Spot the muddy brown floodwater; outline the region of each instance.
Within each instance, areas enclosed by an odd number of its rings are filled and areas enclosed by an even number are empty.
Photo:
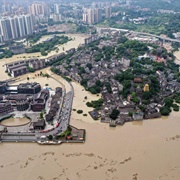
[[[0,179],[5,180],[90,180],[180,180],[180,175],[180,112],[172,112],[170,116],[152,120],[146,120],[138,122],[128,123],[121,127],[111,128],[107,124],[103,124],[97,121],[95,122],[88,116],[79,115],[73,110],[71,121],[71,125],[81,128],[85,128],[87,132],[86,141],[84,144],[63,144],[59,146],[43,146],[31,143],[0,143]],[[77,83],[73,83],[75,91],[75,95],[73,105],[73,109],[82,109],[86,114],[90,109],[84,107],[86,102],[83,97],[87,96],[88,100],[99,98],[91,95],[83,90],[82,86],[78,85]],[[50,82],[51,80],[46,80],[50,86],[54,86]],[[45,84],[46,83],[43,78],[41,83]],[[41,78],[37,78],[38,82]]]
[[[0,174],[1,179],[6,180],[72,180],[136,180],[180,180],[180,158],[179,154],[180,150],[180,112],[172,112],[170,116],[152,120],[146,120],[134,123],[126,123],[123,127],[110,128],[107,124],[103,124],[97,121],[95,122],[88,117],[87,118],[82,115],[78,115],[73,112],[71,120],[71,124],[79,128],[85,128],[87,132],[86,142],[83,144],[63,144],[59,146],[46,146],[30,143],[0,143],[0,150],[1,157],[0,164]],[[79,109],[84,102],[75,102],[79,100],[76,96],[80,93],[83,98],[86,94],[90,100],[92,97],[86,92],[82,91],[82,87],[75,84],[75,93],[76,95],[74,99],[73,108]],[[79,88],[80,92],[76,92]]]
[[[9,118],[7,119],[6,119],[2,121],[1,122],[2,125],[7,126],[17,126],[26,124],[30,122],[30,120],[26,118]]]

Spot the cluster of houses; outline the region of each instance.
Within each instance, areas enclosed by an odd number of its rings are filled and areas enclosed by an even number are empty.
[[[17,61],[10,63],[5,64],[5,70],[10,76],[15,77],[28,73],[31,70],[35,71],[38,70],[45,68],[46,64],[47,63],[52,61],[56,61],[56,60],[65,56],[65,53],[63,52],[61,53],[47,57],[48,58],[42,59],[34,58],[30,59]],[[67,54],[73,53],[77,50],[74,48],[70,48],[72,49],[67,50],[66,53]]]
[[[5,64],[6,72],[13,77],[15,77],[28,73],[29,71],[28,67],[32,68],[33,70],[37,70],[41,69],[45,67],[45,59],[40,59],[42,60],[35,58],[34,59],[22,60],[10,63]]]
[[[66,61],[57,67],[62,75],[68,76],[74,80],[80,83],[83,79],[88,79],[88,82],[87,87],[91,87],[91,86],[95,85],[96,81],[99,80],[102,82],[104,82],[108,81],[107,78],[113,77],[117,74],[122,70],[125,70],[129,68],[130,64],[130,60],[126,58],[123,57],[118,59],[114,57],[111,58],[111,61],[107,61],[102,58],[100,61],[96,62],[95,59],[96,55],[96,51],[89,53],[88,54],[89,50],[80,50],[82,51],[78,51],[69,58],[70,63],[67,65]],[[114,41],[108,40],[107,41],[101,40],[98,46],[101,50],[104,46],[113,46],[117,44],[117,42],[115,39]],[[83,77],[79,75],[79,68],[84,68],[85,72],[83,75]],[[119,85],[114,86],[113,90],[116,90],[117,86],[122,86],[118,84]],[[92,68],[88,68],[88,64],[92,64]]]
[[[124,57],[118,58],[111,56],[111,61],[104,60],[104,58],[102,58],[98,61],[95,60],[96,54],[96,50],[86,49],[76,52],[73,56],[69,58],[69,62],[63,62],[63,64],[57,67],[62,75],[68,76],[74,80],[84,85],[84,82],[86,82],[86,88],[89,89],[92,87],[96,86],[99,80],[103,85],[101,88],[101,94],[104,101],[100,111],[91,113],[91,116],[96,118],[101,118],[101,122],[109,123],[113,126],[117,124],[122,125],[126,122],[147,119],[157,118],[161,117],[160,109],[164,104],[164,98],[168,96],[174,92],[180,91],[180,85],[174,78],[173,73],[167,71],[168,77],[166,78],[162,72],[158,71],[158,77],[160,84],[161,91],[160,96],[156,97],[156,101],[153,96],[148,105],[142,104],[142,98],[143,92],[146,92],[150,90],[151,82],[147,82],[148,76],[143,74],[137,76],[135,75],[133,80],[131,80],[130,95],[126,98],[124,98],[118,93],[123,91],[123,85],[114,79],[115,75],[120,74],[120,72],[129,69],[130,65],[130,60]],[[106,40],[100,39],[100,43],[96,46],[101,49],[105,46],[116,46],[118,40],[118,36],[114,36],[111,33],[111,40]],[[114,122],[109,116],[114,109],[118,109],[120,113]],[[139,101],[138,103],[133,103],[131,95],[134,91]],[[153,69],[153,65],[142,64],[142,68],[149,69]],[[154,60],[154,57],[148,54],[138,58],[139,60],[143,58],[149,58]],[[138,107],[142,105],[143,106],[143,110]],[[109,33],[114,32],[109,29]],[[102,32],[107,30],[101,29]],[[106,84],[107,84],[108,82],[108,88]]]
[[[56,116],[58,111],[59,111],[61,98],[62,98],[62,88],[58,87],[57,87],[55,91],[55,95],[53,95],[51,100],[50,109],[47,115],[46,116],[46,121],[49,122],[53,121],[54,117]]]
[[[162,94],[161,95],[162,99],[163,97],[167,97],[171,95],[175,92],[179,92],[180,90],[180,83],[176,80],[173,78],[175,77],[174,72],[173,74],[169,68],[166,72],[167,74],[166,76],[165,73],[161,71],[160,70],[156,71],[156,73],[158,76],[159,81],[161,89]]]
[[[43,129],[45,126],[45,121],[49,122],[53,121],[59,110],[62,96],[62,88],[58,87],[56,88],[54,96],[51,91],[51,94],[49,90],[50,89],[42,89],[39,83],[33,82],[35,83],[24,83],[17,85],[9,85],[7,82],[3,81],[4,82],[0,82],[0,120],[5,117],[7,117],[14,114],[18,111],[24,111],[24,113],[28,116],[29,112],[43,112],[45,109],[47,113],[46,115],[43,119],[39,119],[39,121],[35,121],[33,125],[34,129]]]

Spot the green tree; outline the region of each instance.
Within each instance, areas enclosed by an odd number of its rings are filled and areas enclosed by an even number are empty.
[[[166,116],[168,116],[169,115],[171,111],[167,106],[163,106],[160,110],[161,115]]]
[[[165,105],[165,106],[170,107],[171,107],[173,103],[173,99],[169,97],[167,97],[167,99],[166,97],[164,101]]]
[[[79,114],[82,114],[83,112],[83,110],[77,110],[78,115]]]
[[[114,120],[116,120],[120,112],[119,110],[115,109],[113,109],[113,110],[109,117]]]
[[[43,112],[41,112],[40,115],[40,119],[43,119]]]
[[[147,92],[143,92],[142,98],[145,100],[149,100],[152,96],[151,92],[145,91]]]
[[[53,140],[53,136],[51,135],[49,135],[48,138],[51,142]]]

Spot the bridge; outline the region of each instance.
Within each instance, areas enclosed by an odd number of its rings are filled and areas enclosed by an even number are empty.
[[[107,28],[111,30],[116,30],[122,32],[128,32],[137,34],[146,36],[153,37],[160,39],[164,41],[168,41],[174,43],[180,43],[180,40],[176,39],[173,39],[168,37],[164,37],[153,34],[143,32],[133,31],[126,29],[111,28]]]
[[[130,31],[131,32],[141,35],[153,37],[160,39],[164,41],[175,42],[176,43],[180,43],[180,40],[176,39],[168,38],[169,37],[164,37],[152,34],[142,32]]]

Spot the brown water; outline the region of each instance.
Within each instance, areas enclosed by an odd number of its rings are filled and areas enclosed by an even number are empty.
[[[0,177],[4,180],[56,180],[107,180],[111,179],[126,180],[180,180],[180,158],[179,154],[180,150],[180,112],[173,112],[170,116],[152,120],[147,120],[130,123],[126,123],[123,127],[110,128],[107,124],[103,124],[97,121],[93,121],[90,116],[86,117],[80,115],[73,111],[72,114],[71,124],[76,127],[86,129],[87,135],[85,144],[63,144],[59,146],[49,146],[27,143],[4,143],[0,144],[0,152],[1,156],[0,165]],[[87,113],[90,109],[85,106],[84,96],[87,96],[88,101],[93,100],[99,97],[90,94],[83,90],[82,86],[73,82],[75,93],[73,104],[73,109],[83,109],[84,113]],[[50,78],[37,77],[29,81],[34,81],[41,82],[42,86],[48,83],[51,88],[53,88],[59,85],[56,81]],[[65,84],[66,88],[69,89],[68,84]],[[34,74],[31,74],[31,78],[33,78]]]
[[[176,58],[175,63],[180,65],[180,49],[179,47],[179,51],[174,52],[174,54]]]
[[[25,143],[4,143],[0,144],[0,153],[1,157],[0,162],[0,179],[5,180],[89,180],[180,180],[180,174],[180,112],[172,112],[170,116],[152,120],[147,120],[138,122],[128,123],[121,127],[111,128],[106,124],[103,124],[99,122],[90,123],[94,121],[81,115],[77,115],[75,111],[72,114],[71,124],[79,128],[85,128],[87,132],[87,135],[85,144],[63,144],[59,146],[41,146],[37,144]],[[82,91],[82,87],[74,83],[75,89],[75,96],[73,104],[73,108],[79,109],[82,108],[85,112],[89,110],[84,107],[83,97],[87,95],[89,100],[96,98],[84,91]],[[48,83],[53,87],[55,83],[56,82]],[[43,78],[41,83],[45,83]]]
[[[164,119],[146,120],[142,122],[134,123],[127,123],[121,127],[111,128],[106,124],[85,122],[85,119],[72,119],[71,124],[77,127],[86,129],[87,133],[87,139],[85,144],[63,144],[59,146],[43,146],[37,144],[19,143],[2,143],[0,146],[1,161],[0,162],[0,169],[1,179],[6,180],[14,179],[15,180],[65,180],[67,179],[72,180],[100,180],[118,179],[121,180],[132,180],[136,179],[141,180],[180,180],[180,158],[179,154],[180,150],[180,113],[173,112],[169,117]]]
[[[26,118],[9,118],[0,122],[2,123],[0,124],[7,126],[16,126],[25,124],[29,122],[30,122],[30,120]]]

